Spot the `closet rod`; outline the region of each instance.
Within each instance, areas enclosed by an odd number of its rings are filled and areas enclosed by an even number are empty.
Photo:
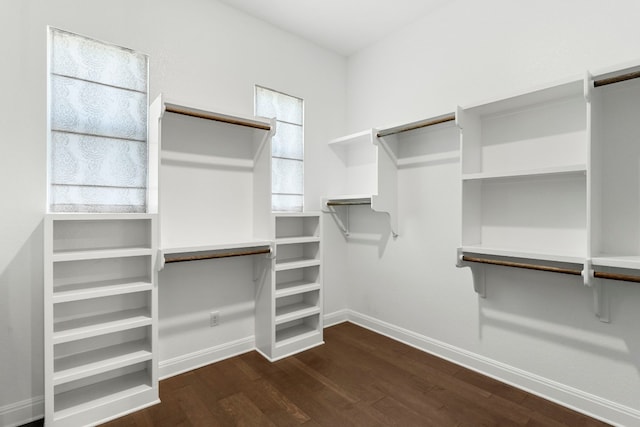
[[[634,72],[612,77],[594,81],[594,87],[597,87],[611,84],[620,82],[637,78],[640,78],[640,71],[636,71],[638,72]]]
[[[234,251],[222,252],[199,255],[180,256],[169,258],[165,257],[165,264],[167,263],[184,262],[201,260],[214,259],[233,257],[243,256],[264,254],[268,254],[271,252],[270,248],[266,248],[262,249],[256,249],[240,251]]]
[[[463,256],[463,261],[510,267],[527,269],[559,273],[563,274],[578,275],[583,273],[579,270],[541,265],[523,263],[517,262],[505,261],[482,258],[475,257]]]
[[[377,133],[377,137],[382,137],[409,131],[417,129],[451,121],[455,121],[455,114],[451,114],[433,119],[398,127],[385,130],[382,130]]]
[[[198,112],[174,106],[167,106],[166,111],[168,112],[199,118],[227,123],[237,125],[269,131],[271,130],[271,125],[239,119],[231,118],[226,116],[213,113]]]
[[[599,278],[614,280],[631,282],[640,283],[640,277],[638,276],[627,275],[614,273],[602,272],[594,271],[594,277]]]
[[[326,205],[329,206],[341,206],[360,205],[370,205],[372,201],[368,200],[336,200],[334,201],[327,201]]]

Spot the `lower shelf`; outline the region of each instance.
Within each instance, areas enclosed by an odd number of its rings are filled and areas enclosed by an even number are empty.
[[[146,370],[142,370],[129,374],[75,389],[58,394],[54,396],[55,401],[54,405],[55,415],[55,421],[87,411],[95,409],[103,405],[124,399],[129,399],[138,394],[152,391],[150,376]]]
[[[140,341],[129,342],[86,352],[56,359],[54,363],[53,385],[55,386],[99,374],[115,369],[151,360],[152,354],[147,340],[138,340]]]
[[[320,314],[313,314],[306,317],[281,323],[276,327],[275,340],[276,347],[285,346],[298,341],[316,335],[321,336],[321,326],[319,315]]]
[[[53,344],[57,344],[104,334],[150,325],[152,320],[147,309],[144,308],[140,309],[134,309],[65,321],[54,324]]]

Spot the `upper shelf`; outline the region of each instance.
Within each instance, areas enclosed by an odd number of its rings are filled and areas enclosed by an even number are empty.
[[[252,116],[245,116],[234,114],[233,115],[224,113],[215,112],[207,109],[190,106],[165,100],[163,104],[163,111],[202,119],[211,120],[241,126],[267,131],[273,130],[271,120]]]
[[[263,254],[268,254],[272,252],[273,241],[265,240],[253,240],[255,241],[233,242],[224,243],[187,247],[167,247],[159,249],[159,271],[168,263],[202,260],[234,257]]]

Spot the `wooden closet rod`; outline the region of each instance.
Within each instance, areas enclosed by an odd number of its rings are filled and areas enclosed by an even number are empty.
[[[370,205],[372,201],[368,200],[338,200],[334,201],[327,201],[327,206],[341,206],[360,205]]]
[[[640,71],[634,72],[612,77],[594,81],[594,87],[597,87],[611,84],[620,82],[637,78],[640,78]]]
[[[614,280],[631,282],[640,283],[640,277],[638,276],[627,275],[614,273],[602,272],[594,271],[594,277],[599,278]]]
[[[165,263],[185,262],[192,261],[223,258],[243,256],[263,254],[267,254],[271,252],[270,248],[266,248],[262,249],[255,249],[240,251],[234,251],[222,252],[198,255],[180,256],[168,258],[165,255]]]
[[[166,111],[168,112],[199,118],[216,121],[253,128],[270,131],[271,129],[271,125],[246,120],[236,119],[225,116],[212,113],[198,112],[174,106],[167,106]]]
[[[452,114],[430,120],[425,121],[394,128],[389,129],[380,131],[377,133],[377,137],[382,137],[409,131],[417,129],[451,121],[455,121],[455,114]]]
[[[579,270],[548,266],[507,261],[505,261],[474,257],[462,256],[463,261],[510,267],[527,269],[574,275],[580,275],[583,273]]]

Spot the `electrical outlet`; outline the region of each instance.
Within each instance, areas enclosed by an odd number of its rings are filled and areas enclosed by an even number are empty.
[[[220,311],[213,311],[211,312],[210,313],[210,327],[218,326],[220,318],[219,320],[220,313],[218,312]]]

